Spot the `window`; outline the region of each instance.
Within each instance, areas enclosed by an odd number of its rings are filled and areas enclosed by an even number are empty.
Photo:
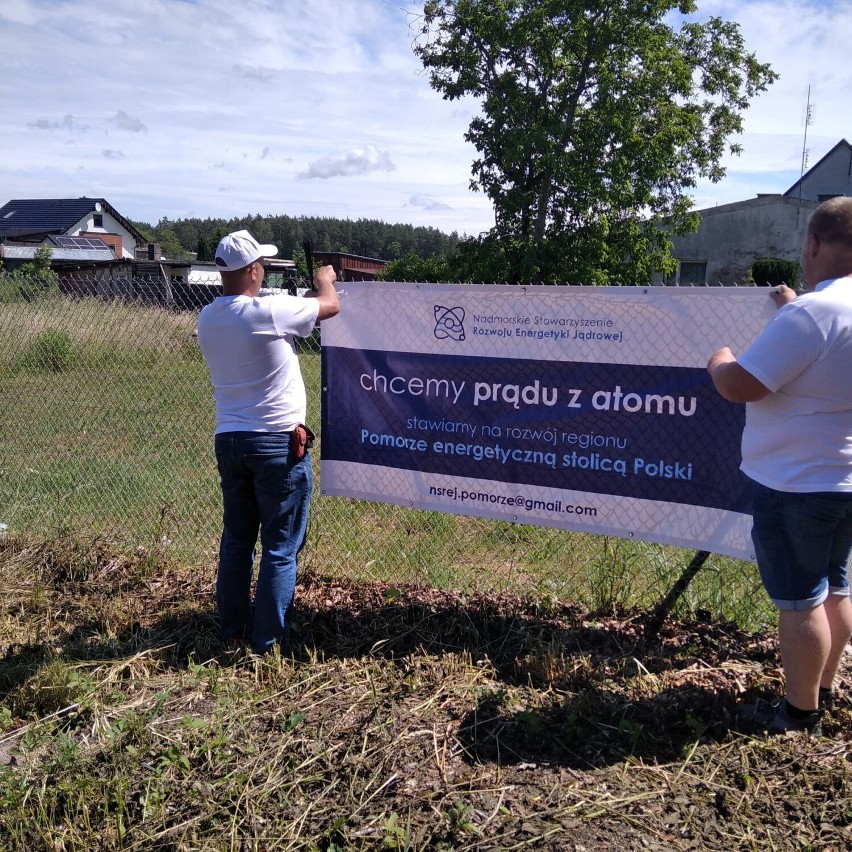
[[[95,213],[93,216],[93,227],[103,227],[103,218],[102,214]]]
[[[821,203],[835,197],[839,197],[840,193],[836,193],[832,194],[819,194],[817,199],[819,203]]]
[[[679,281],[680,286],[706,286],[707,262],[688,262],[684,261],[680,263],[678,282]]]

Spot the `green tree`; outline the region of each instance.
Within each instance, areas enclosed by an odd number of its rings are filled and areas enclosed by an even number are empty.
[[[303,248],[293,249],[292,258],[295,264],[297,276],[302,286],[311,287],[312,285],[308,271],[307,259]],[[314,261],[314,272],[316,272],[318,262]]]
[[[49,246],[44,244],[37,247],[32,261],[23,264],[14,271],[11,276],[13,290],[18,298],[28,301],[32,301],[54,295],[59,292],[59,279],[57,273],[51,269],[52,250]]]
[[[196,248],[196,260],[201,262],[204,261],[213,261],[213,253],[211,250],[207,240],[203,234],[199,235],[199,236]]]
[[[411,251],[405,256],[389,262],[384,268],[379,278],[385,281],[424,282],[432,282],[437,283],[450,282],[458,280],[451,258],[446,255],[434,255],[428,258],[422,258]]]
[[[230,220],[214,219],[161,220],[156,228],[146,225],[148,241],[157,242],[153,232],[165,233],[165,242],[159,241],[168,256],[178,256],[176,252],[197,251],[201,236],[205,239],[212,255],[222,236],[240,228],[248,228],[260,241],[277,244],[281,258],[292,257],[295,250],[301,246],[303,237],[309,235],[316,251],[342,251],[347,246],[353,253],[390,260],[401,257],[412,250],[422,258],[452,250],[460,241],[457,233],[446,234],[433,228],[387,223],[372,219],[344,220],[308,217],[295,218],[284,215],[262,217],[258,216]],[[176,236],[179,246],[173,244]]]
[[[483,191],[494,203],[496,224],[490,233],[465,247],[469,260],[479,258],[496,277],[516,282],[647,283],[655,271],[673,269],[668,235],[654,223],[662,219],[673,234],[687,233],[698,226],[686,193],[702,176],[716,182],[725,174],[721,162],[726,150],[739,154],[739,147],[727,140],[742,130],[742,114],[752,99],[778,76],[746,50],[738,25],[713,16],[702,22],[687,18],[698,9],[692,0],[427,0],[422,17],[411,18],[415,52],[429,74],[431,85],[449,101],[473,95],[482,107],[464,136],[479,151],[472,167],[471,189]]]
[[[163,218],[154,229],[154,240],[160,247],[163,254],[170,260],[186,260],[190,259],[190,254],[188,250],[184,248],[173,228],[173,224],[167,218]]]
[[[155,242],[154,235],[153,226],[146,222],[137,221],[133,220],[129,220],[136,229],[142,235],[146,242],[152,243]]]

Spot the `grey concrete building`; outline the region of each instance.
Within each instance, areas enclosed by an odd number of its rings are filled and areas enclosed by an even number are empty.
[[[753,262],[761,257],[798,261],[809,214],[822,200],[839,195],[852,195],[852,146],[844,138],[836,145],[783,194],[759,194],[756,198],[699,210],[701,223],[697,233],[672,239],[674,257],[678,260],[678,271],[664,282],[661,277],[658,283],[700,286],[712,286],[741,284],[749,281]]]
[[[852,196],[852,146],[843,138],[792,186],[783,195],[789,198],[801,198],[812,201],[820,202],[839,195]]]

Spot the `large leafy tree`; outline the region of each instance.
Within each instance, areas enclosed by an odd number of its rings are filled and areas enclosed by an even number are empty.
[[[742,129],[742,115],[751,99],[778,76],[746,50],[738,24],[711,17],[702,23],[688,18],[697,8],[690,0],[427,0],[422,17],[412,18],[415,52],[430,76],[431,86],[451,100],[473,95],[482,106],[465,135],[480,154],[473,164],[471,188],[485,192],[495,206],[496,227],[465,250],[468,264],[478,255],[488,272],[516,282],[645,283],[655,272],[672,268],[668,237],[654,223],[663,220],[674,233],[686,233],[696,226],[687,192],[701,176],[716,182],[725,174],[721,162],[727,148],[738,154],[738,146],[728,141]]]
[[[458,264],[453,262],[448,254],[436,255],[425,258],[411,252],[404,256],[390,261],[384,268],[378,277],[382,280],[387,281],[420,282],[431,282],[436,283],[456,280]]]

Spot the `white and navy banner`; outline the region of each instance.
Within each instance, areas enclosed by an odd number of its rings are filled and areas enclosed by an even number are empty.
[[[322,493],[537,525],[599,533],[706,550],[752,560],[749,482],[739,470],[744,407],[726,402],[715,392],[705,368],[710,354],[722,344],[741,354],[776,310],[765,288],[549,287],[354,282],[340,285],[341,314],[322,324]]]

